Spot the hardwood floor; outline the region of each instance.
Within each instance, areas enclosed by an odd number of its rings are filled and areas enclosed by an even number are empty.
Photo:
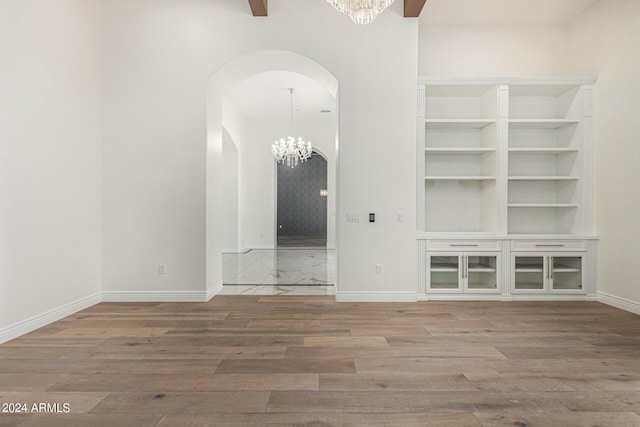
[[[0,413],[0,426],[346,426],[640,426],[640,317],[596,302],[434,302],[412,303],[336,303],[331,296],[219,296],[207,303],[103,303],[0,346],[0,404],[26,403],[28,414]],[[31,413],[33,403],[59,404],[46,408],[49,413]]]

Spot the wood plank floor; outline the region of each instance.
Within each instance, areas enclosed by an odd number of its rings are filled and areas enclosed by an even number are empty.
[[[592,302],[435,302],[407,303],[336,303],[332,296],[219,296],[207,303],[102,303],[0,346],[0,404],[26,403],[29,414],[0,413],[0,426],[390,426],[616,426],[640,426],[640,316]],[[30,413],[33,403],[59,404],[59,413]]]

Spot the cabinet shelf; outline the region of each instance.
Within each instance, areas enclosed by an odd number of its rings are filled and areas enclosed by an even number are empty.
[[[541,290],[544,288],[543,287],[542,283],[538,282],[518,282],[516,286],[517,291],[518,290]]]
[[[476,268],[469,266],[468,268],[468,272],[488,273],[495,273],[497,269],[488,267]]]
[[[487,181],[496,180],[496,176],[426,176],[425,179],[427,181]]]
[[[556,119],[514,119],[509,121],[509,127],[512,129],[558,129],[570,125],[575,125],[579,123],[579,120]]]
[[[494,153],[496,152],[496,148],[487,147],[467,148],[462,147],[458,148],[448,148],[440,147],[436,148],[432,147],[427,147],[429,148],[425,148],[425,153],[438,155],[439,154],[447,155],[456,154],[481,154]]]
[[[425,119],[425,127],[432,129],[481,129],[489,125],[497,123],[497,120],[493,119]]]
[[[555,273],[579,273],[582,271],[578,268],[554,268],[553,271]]]
[[[458,283],[456,282],[435,282],[431,284],[431,288],[434,289],[448,289],[453,290],[458,288]]]
[[[520,268],[516,267],[515,270],[516,273],[541,273],[543,272],[543,268]]]
[[[432,273],[433,272],[448,273],[457,273],[459,269],[455,268],[448,268],[434,267],[436,268],[431,268]]]
[[[576,148],[558,147],[525,147],[521,148],[510,148],[507,150],[511,153],[522,153],[545,154],[553,154],[572,153],[580,151]]]
[[[579,206],[578,204],[566,203],[509,203],[508,206],[510,208],[578,208]]]
[[[580,178],[572,176],[510,176],[507,178],[511,181],[569,181],[573,180],[577,181]]]

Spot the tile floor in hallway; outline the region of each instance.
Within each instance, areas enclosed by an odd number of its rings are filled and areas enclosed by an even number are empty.
[[[243,253],[235,254],[227,253],[222,255],[223,275],[223,294],[282,295],[335,295],[335,250],[322,248],[318,249],[280,248],[278,249],[253,249]]]

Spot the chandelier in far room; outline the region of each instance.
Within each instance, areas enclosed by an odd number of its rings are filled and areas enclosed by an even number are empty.
[[[299,136],[297,140],[292,136],[288,136],[286,139],[282,138],[272,144],[272,153],[278,163],[285,163],[292,168],[296,167],[299,162],[303,162],[310,158],[312,153],[311,142],[306,142]],[[291,134],[293,129],[293,88],[289,88],[291,102],[290,103],[290,128]]]
[[[336,9],[350,17],[355,23],[363,25],[373,22],[378,15],[386,8],[392,4],[395,0],[326,0]]]

